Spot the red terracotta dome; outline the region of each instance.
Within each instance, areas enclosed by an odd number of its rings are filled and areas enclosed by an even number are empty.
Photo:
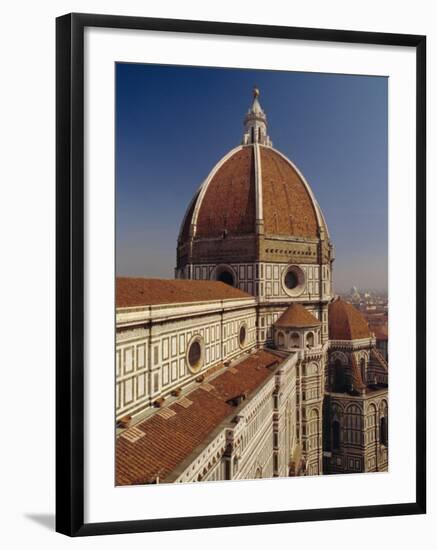
[[[320,227],[325,226],[320,209],[307,183],[294,165],[278,151],[269,146],[258,144],[248,144],[236,148],[216,165],[191,203],[187,212],[181,228],[180,241],[184,242],[191,236],[198,238],[219,238],[225,233],[229,236],[255,234],[260,221],[264,226],[264,233],[272,235],[317,238],[320,234]]]
[[[352,304],[340,298],[338,298],[329,304],[328,314],[329,336],[330,340],[352,340],[365,338],[369,338],[371,335],[367,322],[359,310],[355,308]]]
[[[179,236],[179,244],[184,244],[192,238],[197,239],[220,238],[224,236],[241,236],[262,233],[268,235],[315,239],[319,238],[323,230],[329,239],[321,210],[307,182],[293,163],[285,156],[273,147],[267,132],[267,118],[259,103],[258,94],[254,96],[253,103],[245,119],[245,132],[242,145],[232,150],[218,162],[195,195],[189,206],[182,224]]]
[[[260,152],[262,184],[263,217],[265,232],[270,234],[289,235],[303,237],[318,237],[319,221],[321,217],[318,208],[309,188],[291,162],[273,148],[261,147]]]
[[[186,225],[196,224],[196,236],[205,238],[221,236],[225,230],[231,235],[237,235],[254,233],[256,216],[255,191],[255,172],[253,147],[241,147],[231,155],[225,162],[221,163],[208,183],[204,193],[196,205],[198,209],[196,219],[186,219]]]

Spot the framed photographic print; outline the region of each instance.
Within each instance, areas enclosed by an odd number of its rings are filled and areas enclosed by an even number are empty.
[[[57,19],[57,531],[75,536],[425,513],[425,37],[421,36],[69,13]]]

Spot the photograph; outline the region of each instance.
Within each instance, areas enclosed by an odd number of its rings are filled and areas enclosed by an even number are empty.
[[[430,126],[437,83],[437,30],[430,3],[421,0],[405,11],[394,0],[352,7],[344,0],[292,3],[255,0],[228,3],[164,0],[157,3],[132,1],[34,3],[26,1],[4,4],[2,125],[4,140],[2,200],[4,346],[3,411],[14,419],[1,458],[3,504],[2,548],[55,550],[116,549],[227,550],[234,547],[263,550],[282,540],[306,549],[369,550],[369,540],[378,548],[430,548],[437,526],[437,476],[427,476],[437,442],[437,404],[431,388],[437,387],[437,370],[429,362],[437,303],[437,260],[430,235],[437,234],[437,185],[427,185],[427,174],[437,175],[437,134]],[[21,329],[25,314],[33,314],[28,331]]]
[[[115,354],[113,367],[115,380],[115,486],[264,479],[339,474],[373,474],[389,472],[388,314],[388,77],[378,76],[116,62],[115,69]]]

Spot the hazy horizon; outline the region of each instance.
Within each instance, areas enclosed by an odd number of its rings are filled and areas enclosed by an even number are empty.
[[[274,146],[294,162],[308,181],[325,216],[336,256],[333,266],[334,291],[345,292],[353,286],[387,291],[388,232],[387,171],[387,78],[379,77],[206,68],[129,64],[116,64],[116,275],[173,278],[179,227],[189,202],[198,187],[221,157],[241,142],[244,116],[249,108],[254,83],[261,89],[260,102],[268,117],[268,130]]]

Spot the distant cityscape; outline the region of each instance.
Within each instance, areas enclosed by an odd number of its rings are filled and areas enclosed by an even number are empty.
[[[353,285],[350,290],[344,293],[340,294],[341,297],[350,302],[362,313],[368,323],[370,329],[375,335],[377,347],[387,362],[388,360],[388,292],[372,289],[360,289]]]

